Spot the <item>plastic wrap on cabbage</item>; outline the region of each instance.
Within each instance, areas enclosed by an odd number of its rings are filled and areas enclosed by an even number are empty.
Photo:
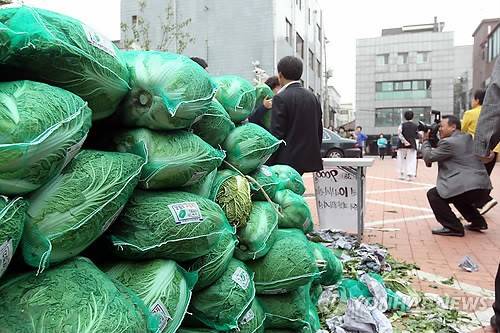
[[[279,229],[274,243],[269,251],[265,256],[254,261],[245,262],[255,274],[254,279],[257,293],[262,294],[268,294],[285,293],[296,289],[311,282],[316,278],[320,276],[313,253],[312,253],[306,237],[300,230],[294,229]]]
[[[118,281],[136,293],[159,321],[159,328],[158,333],[173,333],[177,331],[186,313],[192,294],[191,290],[196,281],[196,273],[188,273],[172,260],[156,259],[156,260],[137,262],[121,262],[106,268],[105,271],[109,276]]]
[[[157,332],[158,322],[138,296],[128,288],[119,283],[113,281],[86,258],[78,257],[51,269],[38,276],[32,273],[21,275],[5,281],[0,286],[0,313],[2,332],[10,333],[55,332]]]
[[[114,254],[126,259],[148,259],[159,258],[176,260],[180,262],[192,260],[207,254],[216,246],[223,234],[229,231],[235,232],[229,224],[222,210],[215,202],[191,193],[183,192],[148,192],[136,190],[126,206],[117,223],[109,230],[108,234]]]
[[[278,188],[280,190],[288,189],[299,195],[303,195],[305,191],[304,183],[302,177],[296,170],[291,167],[287,165],[274,165],[270,168],[275,172],[276,172],[280,181],[280,184]]]
[[[264,83],[260,83],[255,86],[256,92],[256,107],[260,106],[266,98],[271,98],[275,95],[273,91],[268,85]]]
[[[24,6],[0,9],[0,36],[0,42],[6,36],[14,36],[10,41],[10,45],[0,52],[0,63],[4,80],[14,80],[20,77],[60,87],[77,95],[89,103],[94,119],[104,118],[112,114],[116,109],[121,100],[129,90],[129,73],[119,51],[112,42],[85,24],[73,18],[46,10]]]
[[[300,229],[305,233],[311,232],[314,227],[309,206],[304,197],[295,193],[290,190],[281,190],[276,193],[274,201],[280,206],[282,216],[279,217],[279,228],[293,228]]]
[[[209,327],[222,331],[232,330],[238,328],[240,319],[250,307],[255,297],[255,289],[253,281],[253,275],[243,262],[235,259],[232,259],[223,275],[212,285],[194,294],[191,303],[190,310],[195,318],[199,320]]]
[[[196,285],[194,286],[194,290],[200,290],[214,283],[223,275],[232,259],[235,247],[238,241],[232,231],[226,231],[221,237],[215,247],[207,254],[197,259],[189,265],[189,271],[198,273],[198,279]]]
[[[266,255],[273,244],[275,240],[278,228],[278,206],[272,203],[266,202],[254,202],[248,223],[243,227],[238,230],[237,234],[239,243],[235,251],[235,258],[245,261],[257,259]]]
[[[26,226],[22,241],[22,247],[24,259],[29,266],[38,267],[41,272],[49,263],[57,263],[77,255],[85,249],[101,235],[113,222],[124,207],[138,182],[142,166],[144,162],[142,158],[132,154],[83,150],[70,163],[61,174],[36,192],[31,196]]]
[[[328,248],[324,245],[320,243],[309,242],[316,260],[316,262],[320,271],[321,275],[319,278],[319,282],[323,285],[328,286],[336,284],[342,278],[343,274],[343,265],[341,261],[336,257],[332,250]]]
[[[282,142],[276,138],[265,129],[253,123],[248,123],[235,128],[231,132],[223,143],[223,147],[227,154],[226,160],[244,174],[249,174],[264,164],[277,149]]]
[[[145,127],[155,130],[169,130],[189,128],[195,121],[199,117],[207,112],[214,96],[216,87],[206,71],[200,66],[185,56],[166,52],[154,51],[128,51],[122,52],[131,76],[130,82],[131,91],[124,99],[118,112],[120,118],[125,125],[136,127]]]
[[[213,99],[207,112],[192,125],[193,132],[212,146],[217,147],[222,144],[231,131],[236,127],[222,105],[215,99]]]
[[[277,173],[270,167],[266,165],[262,165],[257,169],[249,175],[249,176],[258,183],[254,183],[251,179],[250,184],[252,195],[252,200],[261,200],[263,201],[267,199],[262,192],[263,189],[265,192],[272,201],[278,189],[280,182]]]
[[[252,206],[250,191],[250,186],[246,178],[231,170],[227,169],[218,172],[213,183],[210,198],[216,202],[221,207],[230,223],[236,227],[241,228],[245,226],[249,218],[251,212]]]
[[[74,156],[78,152],[86,137],[91,125],[91,110],[87,107],[87,103],[77,96],[65,90],[42,83],[29,81],[0,82],[0,193],[8,195],[29,193],[37,189],[59,173],[62,169]]]
[[[309,321],[311,307],[314,307],[309,296],[309,284],[287,293],[274,295],[260,295],[257,297],[263,308],[265,313],[266,319],[265,323],[266,329],[270,328],[279,329],[292,329],[295,331],[300,331],[311,332],[311,325]]]
[[[254,109],[256,101],[256,89],[250,82],[238,76],[230,75],[215,77],[214,80],[217,86],[217,92],[215,97],[222,105],[227,112],[234,123],[239,123],[248,118]]]
[[[0,195],[0,279],[6,270],[11,261],[14,254],[21,239],[24,228],[26,217],[27,202],[20,197],[10,200],[6,197]]]
[[[220,166],[225,156],[223,151],[215,149],[196,135],[186,131],[164,132],[156,132],[146,129],[134,129],[120,134],[114,139],[117,151],[134,153],[143,157],[147,161],[142,170],[139,186],[144,189],[161,189],[176,188],[196,184],[209,173]]]
[[[188,192],[199,195],[206,198],[209,198],[212,187],[218,171],[219,170],[215,169],[212,171],[204,177],[200,179],[197,183],[193,184],[192,185],[183,187],[183,191]]]

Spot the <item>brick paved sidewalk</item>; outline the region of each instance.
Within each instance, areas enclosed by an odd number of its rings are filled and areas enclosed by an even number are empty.
[[[388,158],[382,161],[377,158],[373,167],[367,169],[367,198],[365,216],[365,232],[364,241],[368,243],[380,243],[387,247],[392,255],[399,259],[419,265],[423,275],[415,282],[415,286],[423,291],[457,298],[457,307],[473,313],[485,326],[473,332],[493,332],[487,326],[492,312],[491,308],[494,286],[494,281],[500,258],[500,204],[485,215],[489,229],[483,233],[467,232],[464,238],[436,236],[431,234],[431,229],[440,226],[435,219],[426,198],[426,191],[434,186],[438,167],[429,168],[419,159],[417,178],[412,182],[397,180],[396,160]],[[318,222],[314,198],[314,189],[311,175],[305,175],[304,179],[307,187],[306,195],[314,216],[315,222]],[[480,267],[478,272],[468,273],[458,267],[460,260],[466,255],[471,257]],[[498,163],[491,177],[494,188],[492,196],[500,200],[500,163]],[[452,287],[440,282],[451,277],[456,281]]]

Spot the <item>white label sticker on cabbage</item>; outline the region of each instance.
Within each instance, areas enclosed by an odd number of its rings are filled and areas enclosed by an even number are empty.
[[[12,258],[13,254],[13,250],[12,239],[10,239],[1,244],[0,247],[0,276],[4,275],[3,274],[6,270]]]
[[[172,214],[177,225],[178,224],[185,224],[189,223],[202,222],[203,219],[200,208],[196,202],[183,202],[169,205],[168,207]]]
[[[232,276],[232,280],[239,285],[242,289],[246,290],[248,287],[250,283],[250,278],[248,274],[245,270],[240,267],[238,267],[235,271]]]
[[[84,31],[85,31],[87,38],[88,42],[93,46],[100,49],[105,52],[114,57],[116,57],[116,53],[112,42],[107,39],[102,35],[89,27],[83,24],[82,25]]]
[[[206,176],[207,172],[203,171],[201,172],[195,172],[191,178],[185,185],[188,186],[194,184],[204,177]]]
[[[159,324],[159,328],[157,332],[161,332],[165,329],[167,325],[169,320],[173,320],[169,313],[166,307],[161,301],[162,300],[157,300],[151,307],[150,309],[153,314],[154,315],[158,317],[160,322]]]
[[[255,315],[252,309],[250,309],[241,320],[240,323],[242,325],[244,325],[248,323],[254,319],[255,317]]]

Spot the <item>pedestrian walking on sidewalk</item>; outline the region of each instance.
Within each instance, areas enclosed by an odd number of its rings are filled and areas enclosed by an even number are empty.
[[[361,126],[357,126],[353,135],[356,141],[356,148],[357,146],[360,150],[360,157],[364,157],[363,156],[365,152],[366,142],[368,138],[367,135],[362,132],[362,128]]]
[[[383,133],[381,133],[378,140],[377,139],[377,144],[379,152],[379,155],[380,159],[384,160],[384,159],[386,152],[388,141],[384,136]]]
[[[418,131],[418,126],[412,121],[414,116],[413,111],[406,111],[404,114],[405,121],[400,125],[398,129],[399,143],[397,153],[397,158],[399,175],[401,180],[407,179],[409,181],[416,177],[417,163],[417,140],[419,136]]]
[[[462,132],[470,134],[474,137],[477,129],[477,125],[482,108],[483,103],[485,96],[485,90],[476,90],[472,102],[472,109],[465,112],[462,123]],[[489,210],[499,203],[489,194],[488,195],[483,202],[478,203],[478,207],[481,214],[482,215],[486,214]],[[486,170],[490,176],[495,166],[497,159],[498,153],[500,153],[500,144],[497,144],[492,153],[493,155],[490,161],[485,164]]]
[[[474,139],[474,153],[481,158],[484,162],[488,163],[494,158],[495,154],[493,154],[494,147],[500,143],[500,57],[497,57],[491,77],[491,81],[486,91],[484,102],[478,121]],[[500,331],[500,263],[496,274],[495,289],[495,302],[493,306],[494,311],[494,315],[491,319],[491,325],[497,332]]]

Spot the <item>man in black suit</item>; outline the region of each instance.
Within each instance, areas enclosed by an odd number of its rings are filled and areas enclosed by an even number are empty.
[[[273,98],[272,103],[271,133],[278,138],[284,140],[287,145],[282,145],[268,161],[268,165],[284,164],[292,167],[302,174],[306,172],[315,172],[323,169],[320,147],[322,142],[322,133],[323,133],[321,104],[313,93],[301,86],[300,80],[303,70],[302,60],[288,55],[280,60],[277,67],[279,81],[282,88]]]

